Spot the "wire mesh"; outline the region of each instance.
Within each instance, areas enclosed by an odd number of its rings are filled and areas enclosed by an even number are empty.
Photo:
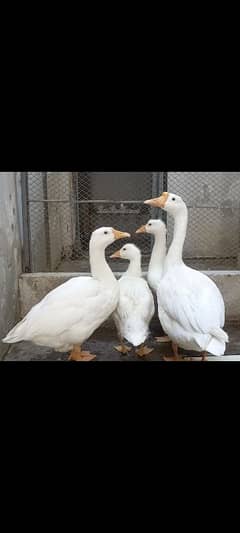
[[[152,246],[152,240],[150,236],[135,234],[136,229],[154,215],[156,210],[150,208],[142,203],[145,199],[160,193],[161,175],[156,173],[138,172],[77,173],[46,173],[28,173],[28,201],[30,217],[31,265],[32,271],[46,270],[55,271],[89,271],[89,240],[92,232],[99,227],[108,226],[127,231],[131,234],[131,241],[141,248],[143,267],[148,262]],[[124,244],[125,240],[121,240],[108,247],[106,251],[107,257]],[[126,270],[126,263],[121,260],[111,262],[113,270]],[[162,216],[159,211],[158,216]]]
[[[168,173],[168,191],[180,195],[188,206],[189,217],[187,234],[184,249],[184,261],[189,265],[202,270],[234,270],[240,268],[240,242],[239,238],[240,222],[240,172],[182,172],[180,173]],[[168,235],[168,244],[170,244],[173,233],[173,220],[169,215],[167,219]]]
[[[163,210],[155,210],[143,204],[144,199],[160,195],[166,188],[165,177],[167,173],[135,172],[74,172],[29,172],[27,176],[28,194],[26,200],[28,212],[30,263],[31,272],[48,271],[89,271],[89,258],[88,254],[89,242],[92,231],[101,226],[112,226],[132,234],[131,239],[141,249],[143,266],[147,268],[152,246],[152,238],[146,235],[135,235],[136,229],[150,218],[164,218]],[[240,172],[187,172],[177,173],[169,172],[167,176],[167,190],[180,195],[188,205],[189,213],[188,229],[184,249],[184,258],[186,263],[197,268],[205,270],[212,269],[231,270],[239,268],[240,252],[239,232],[240,226]],[[167,216],[168,246],[171,241],[173,233],[173,219]],[[123,261],[111,261],[112,268],[116,271],[125,270],[127,264]],[[127,241],[122,240],[115,243],[106,249],[107,257]]]

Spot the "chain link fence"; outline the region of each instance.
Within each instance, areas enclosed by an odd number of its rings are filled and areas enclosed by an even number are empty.
[[[168,173],[168,190],[181,196],[188,206],[189,217],[187,234],[184,249],[184,259],[187,264],[201,270],[238,270],[240,266],[240,172],[182,172],[178,173]],[[173,221],[172,217],[167,217],[168,237],[168,244],[170,244],[173,233]]]
[[[135,236],[136,229],[151,216],[163,215],[143,204],[143,200],[152,196],[160,194],[163,186],[163,173],[132,172],[84,173],[80,172],[72,173],[36,173],[30,172],[23,176],[25,194],[26,214],[25,234],[28,240],[29,256],[25,258],[25,271],[78,271],[89,272],[89,261],[88,250],[91,233],[100,226],[109,226],[124,230],[132,233],[131,242],[141,246],[143,265],[148,263],[152,246],[152,239],[148,236]],[[107,248],[106,252],[107,258],[127,240],[115,243]],[[122,261],[110,261],[115,270],[125,270],[126,264]]]
[[[88,246],[91,233],[99,226],[111,226],[132,233],[131,241],[141,248],[144,268],[147,268],[152,246],[151,236],[141,235],[135,236],[135,230],[150,218],[165,217],[168,231],[168,245],[171,241],[173,232],[173,220],[165,215],[162,210],[153,209],[143,204],[143,200],[158,195],[165,190],[181,195],[188,205],[189,213],[188,231],[184,249],[184,258],[187,264],[202,270],[234,270],[240,267],[240,244],[239,240],[240,220],[240,173],[204,172],[179,173],[147,172],[31,172],[22,174],[22,189],[24,240],[24,269],[29,272],[50,271],[75,271],[89,272]],[[110,261],[115,271],[122,271],[127,267],[124,261]],[[126,241],[113,243],[106,251],[107,258]]]

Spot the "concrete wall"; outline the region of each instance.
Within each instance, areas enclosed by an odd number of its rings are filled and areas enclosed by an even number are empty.
[[[33,274],[22,274],[19,281],[20,285],[21,317],[22,317],[51,290],[73,277],[79,276],[79,273],[52,273],[40,274],[37,273]],[[238,271],[233,272],[229,271],[212,272],[208,271],[204,273],[209,276],[216,284],[222,293],[225,302],[226,314],[226,319],[229,321],[240,322],[240,300],[239,296],[240,292],[240,272]],[[123,275],[118,273],[116,277]],[[84,276],[90,274],[80,274]]]
[[[0,338],[1,340],[14,325],[18,319],[18,279],[21,272],[21,244],[19,228],[19,219],[16,188],[15,173],[9,172],[0,172]],[[0,341],[0,359],[8,349],[8,346]]]

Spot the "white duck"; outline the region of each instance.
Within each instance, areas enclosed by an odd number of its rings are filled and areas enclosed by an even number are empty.
[[[105,248],[117,239],[131,236],[127,233],[122,232],[109,227],[102,227],[92,233],[90,241],[90,264],[92,277],[77,277],[69,280],[50,292],[36,305],[30,311],[8,334],[2,341],[8,343],[13,343],[25,340],[30,341],[38,345],[51,347],[58,351],[72,351],[68,359],[79,361],[89,361],[97,357],[93,354],[82,351],[81,346],[93,333],[113,312],[117,305],[119,296],[119,285],[105,259]]]
[[[150,234],[154,236],[154,244],[152,250],[151,256],[148,269],[147,278],[149,285],[156,294],[158,284],[161,278],[163,273],[164,263],[166,255],[166,225],[162,220],[158,219],[150,219],[146,224],[141,226],[136,232],[137,234],[141,233],[145,233]]]
[[[180,196],[165,192],[158,198],[148,200],[144,203],[152,206],[161,208],[174,217],[175,222],[173,240],[168,252],[164,265],[164,273],[157,290],[159,317],[164,330],[173,342],[174,359],[178,361],[178,346],[184,349],[197,351],[202,353],[204,360],[207,352],[217,356],[223,355],[228,341],[228,336],[223,329],[225,318],[225,307],[221,293],[213,281],[202,273],[186,266],[183,261],[182,254],[187,229],[188,215],[187,207]]]
[[[150,234],[154,236],[154,244],[152,250],[151,256],[148,269],[147,278],[149,284],[155,294],[157,294],[157,289],[159,282],[162,278],[164,266],[164,262],[166,257],[166,225],[162,220],[158,219],[151,219],[146,224],[141,226],[136,232],[137,234],[141,233],[145,233]],[[163,336],[159,337],[155,337],[156,342],[170,342],[168,336]]]
[[[122,276],[118,282],[120,291],[119,302],[113,316],[121,344],[122,345],[114,347],[123,354],[125,354],[132,349],[124,345],[124,338],[135,347],[139,347],[135,353],[141,357],[148,354],[154,350],[144,345],[149,333],[149,324],[154,314],[154,301],[152,293],[146,281],[142,278],[141,265],[141,251],[133,244],[126,244],[118,251],[111,256],[113,258],[120,258],[129,260],[130,262],[128,269]]]

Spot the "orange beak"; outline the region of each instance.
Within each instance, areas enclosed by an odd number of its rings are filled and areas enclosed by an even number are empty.
[[[139,229],[136,230],[136,233],[146,233],[146,225],[142,225]]]
[[[125,232],[119,231],[113,228],[113,231],[115,239],[116,240],[123,238],[126,238],[131,236],[130,234]]]
[[[144,201],[144,205],[145,204],[149,205],[153,207],[164,208],[168,198],[169,194],[168,192],[163,192],[161,196],[157,198],[155,198],[148,200]]]
[[[110,256],[110,258],[120,258],[121,257],[120,254],[120,250],[117,251]]]

